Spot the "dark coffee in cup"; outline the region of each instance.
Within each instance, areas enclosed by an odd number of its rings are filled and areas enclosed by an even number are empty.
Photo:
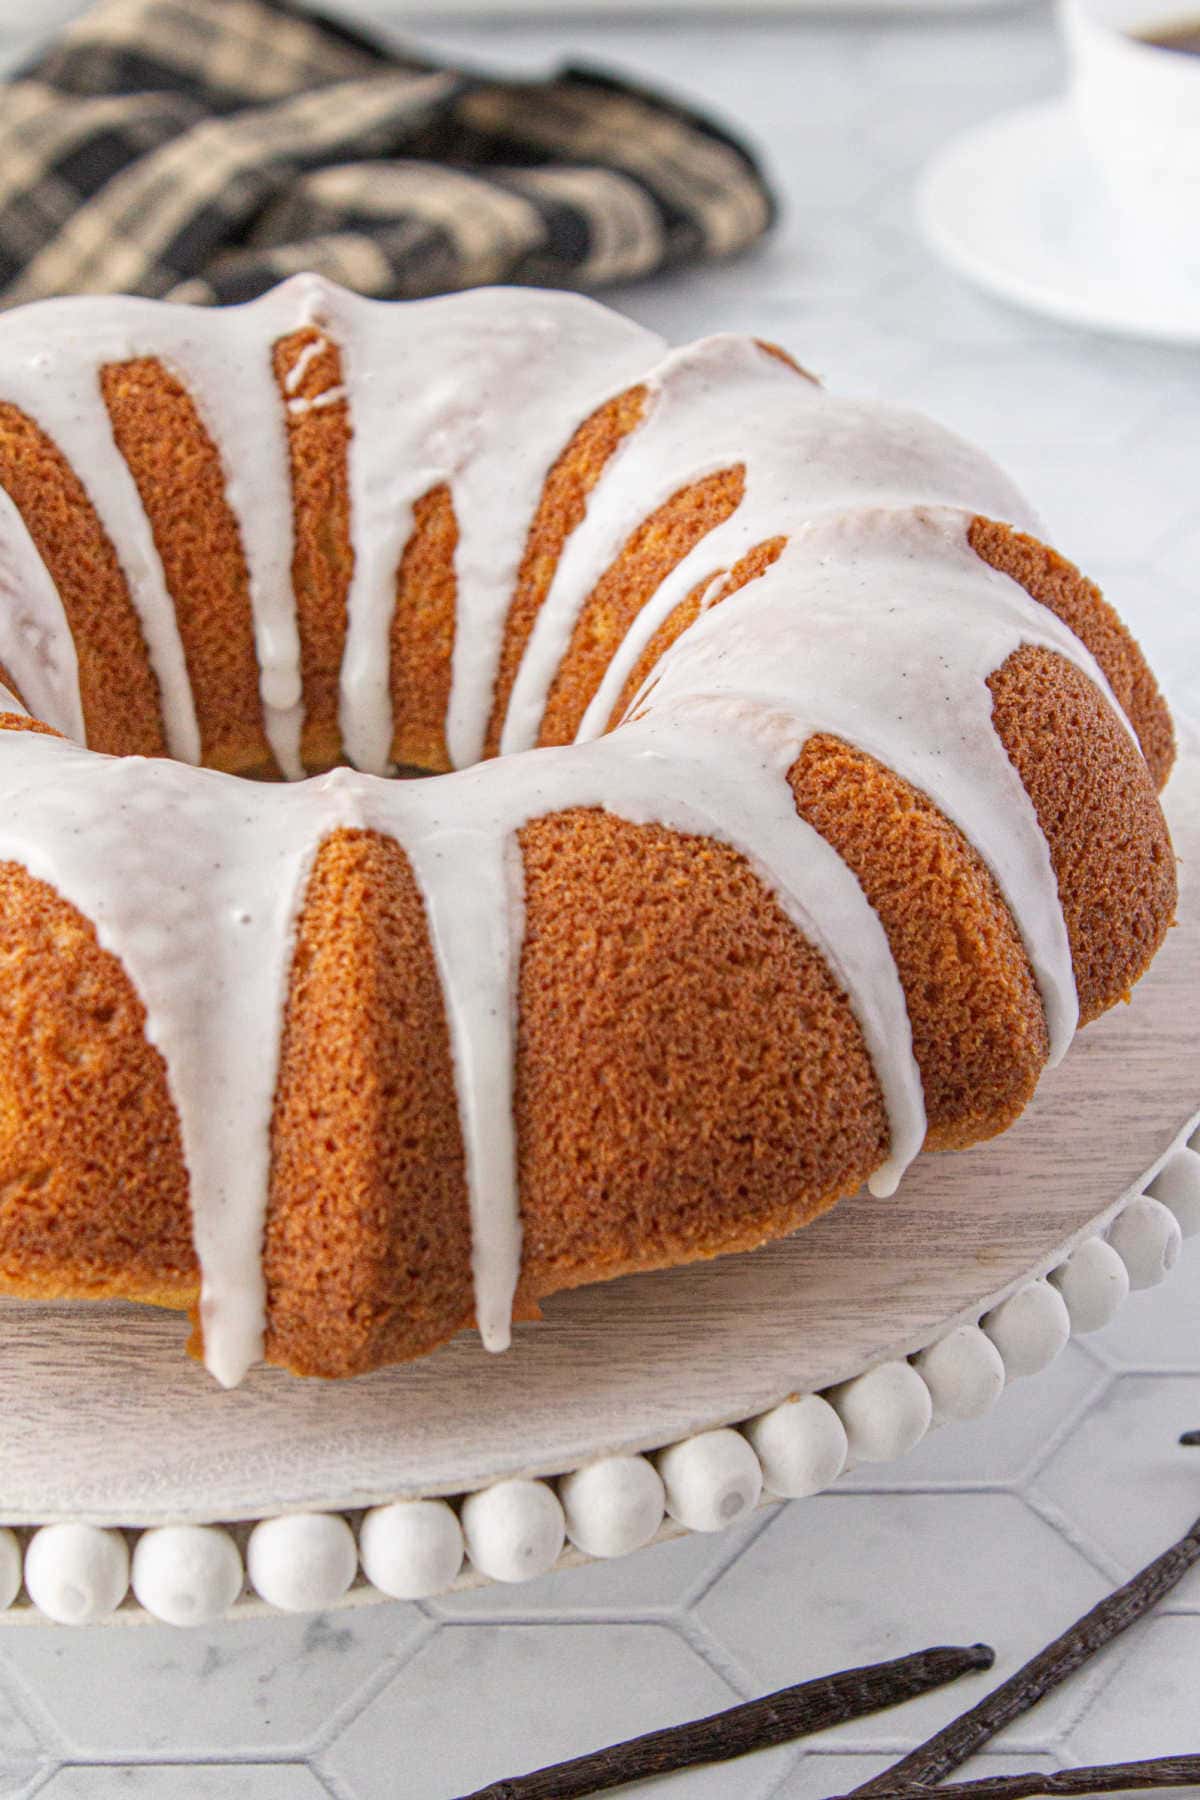
[[[1161,48],[1185,54],[1200,56],[1200,16],[1172,21],[1166,21],[1160,25],[1144,28],[1133,35],[1139,41]]]

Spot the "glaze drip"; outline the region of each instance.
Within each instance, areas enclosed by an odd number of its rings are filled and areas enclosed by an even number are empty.
[[[1030,510],[988,460],[937,426],[905,413],[835,399],[749,340],[721,336],[667,356],[654,336],[577,297],[490,290],[398,307],[368,302],[302,276],[249,306],[211,313],[130,300],[49,303],[9,317],[0,344],[0,396],[31,415],[77,470],[115,547],[141,621],[175,763],[87,753],[75,653],[60,600],[12,502],[0,499],[0,586],[7,597],[0,656],[35,711],[71,739],[0,733],[0,857],[17,859],[85,913],[135,983],[179,1113],[202,1284],[201,1315],[208,1368],[232,1385],[261,1353],[265,1320],[261,1248],[270,1173],[270,1129],[295,921],[317,847],[338,827],[378,831],[403,847],[421,895],[445,1002],[467,1172],[477,1319],[488,1348],[505,1347],[522,1256],[513,1102],[516,997],[523,931],[522,826],[549,813],[586,806],[729,845],[745,857],[788,918],[823,955],[860,1025],[884,1101],[891,1141],[871,1189],[890,1194],[925,1137],[924,1102],[902,986],[881,924],[850,869],[796,810],[787,775],[812,733],[840,735],[920,788],[980,851],[1012,911],[1043,997],[1054,1055],[1062,1055],[1078,1017],[1070,953],[1049,854],[1031,803],[993,729],[987,677],[1023,644],[1054,650],[1109,693],[1095,661],[1056,617],[974,554],[966,535],[976,512],[1032,526]],[[340,689],[341,728],[353,767],[287,785],[259,785],[194,767],[200,743],[178,628],[137,490],[114,445],[97,378],[104,363],[153,355],[186,385],[219,451],[249,570],[264,725],[281,770],[298,776],[302,705],[286,437],[286,408],[348,402],[350,507],[355,552]],[[398,567],[420,498],[446,483],[458,524],[454,650],[446,733],[456,774],[425,783],[386,780],[393,729],[388,650]],[[586,600],[639,523],[688,484],[737,464],[746,470],[742,503],[668,573],[610,659],[570,747],[535,748],[549,691]],[[560,559],[519,667],[502,731],[503,762],[480,763],[512,589],[546,475],[580,424],[606,400],[638,382],[648,389],[647,413],[606,464]],[[763,541],[787,534],[784,549],[751,585],[701,613],[660,661],[617,730],[605,735],[610,714],[652,636],[681,600]],[[339,346],[343,383],[307,401],[296,395],[327,339]],[[293,363],[281,397],[272,377],[272,345],[305,325],[320,332]]]

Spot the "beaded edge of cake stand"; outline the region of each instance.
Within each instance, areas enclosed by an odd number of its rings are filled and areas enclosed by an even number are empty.
[[[27,1529],[0,1528],[0,1623],[164,1623],[193,1626],[268,1612],[305,1613],[389,1599],[421,1600],[486,1582],[519,1583],[572,1564],[619,1556],[686,1532],[715,1532],[763,1504],[816,1495],[857,1464],[891,1462],[909,1453],[933,1426],[982,1417],[1011,1381],[1037,1374],[1056,1358],[1071,1336],[1094,1332],[1109,1322],[1132,1290],[1154,1287],[1173,1269],[1184,1237],[1200,1236],[1200,1113],[1133,1188],[1052,1267],[1019,1283],[974,1322],[961,1322],[906,1358],[892,1358],[819,1393],[792,1395],[752,1419],[709,1429],[649,1453],[609,1455],[553,1478],[510,1478],[457,1498],[406,1499],[351,1513],[289,1513],[248,1524],[166,1525],[136,1531],[68,1522]]]

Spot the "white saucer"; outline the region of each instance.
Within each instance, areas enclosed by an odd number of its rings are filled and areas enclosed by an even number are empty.
[[[1121,334],[1187,344],[1200,343],[1200,264],[1148,264],[1104,190],[1101,178],[1087,156],[1067,101],[1060,97],[986,123],[951,142],[924,171],[917,193],[918,220],[932,247],[963,275],[1013,302],[1067,322]]]

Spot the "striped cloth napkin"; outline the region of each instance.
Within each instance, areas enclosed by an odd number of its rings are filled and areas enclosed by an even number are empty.
[[[509,80],[396,52],[287,0],[100,0],[0,92],[0,306],[60,293],[125,291],[196,302],[244,301],[299,269],[312,269],[372,296],[413,296],[499,281],[582,288],[628,279],[690,260],[728,256],[750,245],[773,221],[773,198],[751,154],[723,129],[680,103],[602,72],[568,66],[545,79]]]

